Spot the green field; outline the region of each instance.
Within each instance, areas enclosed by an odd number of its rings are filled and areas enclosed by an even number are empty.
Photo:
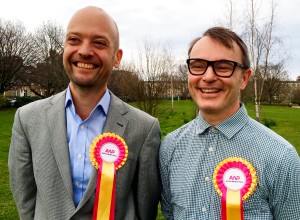
[[[12,127],[15,110],[2,110],[0,113],[0,168],[1,172],[0,185],[0,219],[10,220],[8,219],[14,220],[18,219],[16,208],[10,192],[9,184],[9,180],[8,165],[7,166],[8,158],[8,154],[11,135],[11,127]]]
[[[295,147],[300,155],[300,108],[293,108],[286,106],[277,106],[261,105],[261,123],[264,124],[264,121],[273,121],[277,124],[274,126],[269,127],[282,136],[295,146]],[[170,132],[191,120],[195,117],[197,109],[193,101],[185,100],[187,101],[174,101],[174,112],[171,112],[171,102],[164,102],[163,113],[158,116],[161,126],[162,133],[163,137]],[[255,112],[253,104],[246,104],[247,111],[252,118],[255,118]]]
[[[0,110],[0,168],[1,172],[0,185],[1,190],[0,193],[0,219],[11,219],[13,220],[18,219],[16,208],[11,195],[9,187],[9,177],[7,163],[7,159],[11,134],[11,129],[15,110]],[[265,121],[270,121],[275,123],[277,125],[270,127],[276,132],[280,134],[296,147],[299,154],[300,152],[300,109],[291,108],[286,106],[262,106],[261,115],[262,124]],[[174,101],[174,111],[171,113],[171,101],[164,101],[163,106],[158,117],[160,121],[163,137],[170,132],[193,119],[196,114],[196,105],[191,101]],[[245,105],[251,117],[255,117],[254,107],[253,105]],[[159,211],[157,219],[162,220],[164,219]]]

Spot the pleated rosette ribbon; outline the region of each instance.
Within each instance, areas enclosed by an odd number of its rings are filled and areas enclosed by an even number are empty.
[[[94,204],[93,215],[92,220],[114,220],[115,194],[116,175],[116,171],[124,165],[127,159],[128,153],[128,148],[125,142],[121,137],[116,134],[110,133],[103,133],[95,138],[92,143],[90,149],[90,159],[92,163],[98,170],[98,174],[96,186],[96,195]]]
[[[243,202],[250,197],[253,193],[257,185],[257,177],[256,172],[254,168],[249,162],[242,158],[235,157],[231,157],[226,159],[219,163],[214,172],[213,179],[213,183],[215,188],[217,192],[221,197],[221,210],[222,220],[244,220]]]

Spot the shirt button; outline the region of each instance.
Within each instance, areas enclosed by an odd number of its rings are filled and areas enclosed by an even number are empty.
[[[80,183],[79,182],[75,182],[76,187],[79,187],[80,185]]]
[[[215,133],[217,132],[217,129],[214,127],[212,127],[211,130],[214,134]]]
[[[209,152],[213,152],[214,150],[214,148],[213,147],[209,147],[208,151],[209,149]]]
[[[86,126],[82,125],[80,127],[82,130],[86,128],[84,127]]]
[[[207,211],[205,207],[202,207],[202,212],[206,212]]]
[[[205,177],[205,181],[209,181],[210,180],[209,177]]]
[[[80,159],[82,158],[82,154],[79,153],[77,156],[79,160]]]

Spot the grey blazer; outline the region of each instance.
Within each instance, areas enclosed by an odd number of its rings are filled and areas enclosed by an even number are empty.
[[[92,213],[94,201],[97,170],[94,169],[86,191],[78,207],[74,205],[68,146],[66,138],[65,91],[52,97],[29,104],[18,109],[15,115],[15,119],[12,130],[12,134],[8,165],[9,165],[11,190],[16,203],[20,219],[54,220],[81,219],[92,219]],[[147,114],[125,103],[111,93],[111,101],[105,126],[103,132],[112,132],[121,136],[127,144],[129,152],[125,165],[117,171],[116,183],[115,220],[156,219],[158,202],[160,195],[160,186],[158,168],[158,150],[160,143],[160,130],[158,120]]]

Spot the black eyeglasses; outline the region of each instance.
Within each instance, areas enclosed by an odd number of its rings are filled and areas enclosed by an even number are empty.
[[[220,77],[228,78],[232,76],[237,66],[243,69],[248,69],[249,67],[243,65],[237,62],[223,59],[221,60],[210,61],[202,59],[197,58],[194,58],[186,60],[190,74],[195,75],[202,75],[206,72],[207,68],[211,65],[215,74]]]

